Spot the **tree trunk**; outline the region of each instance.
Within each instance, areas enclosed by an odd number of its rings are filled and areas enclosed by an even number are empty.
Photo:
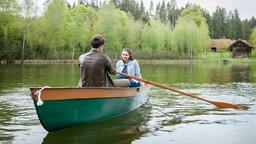
[[[25,43],[26,39],[25,41],[26,37],[25,32],[23,35],[23,39],[22,52],[22,58],[21,62],[23,65],[24,59],[24,53],[25,47]]]

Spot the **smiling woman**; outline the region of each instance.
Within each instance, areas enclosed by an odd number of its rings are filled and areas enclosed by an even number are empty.
[[[118,72],[122,72],[126,74],[129,74],[136,77],[142,78],[140,71],[140,67],[137,61],[137,60],[134,59],[131,49],[127,48],[124,48],[122,51],[121,56],[121,60],[118,61],[116,65],[116,71]],[[117,78],[120,79],[128,79],[130,84],[128,85],[131,87],[137,87],[145,85],[143,84],[145,83],[135,80],[137,79],[132,79],[128,77],[126,77],[117,73]]]

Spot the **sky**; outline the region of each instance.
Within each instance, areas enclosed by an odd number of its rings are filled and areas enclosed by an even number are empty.
[[[231,9],[231,11],[234,11],[234,9],[237,9],[240,15],[240,18],[244,19],[246,18],[250,19],[252,16],[256,17],[256,0],[176,0],[177,2],[178,7],[184,6],[187,2],[198,4],[203,8],[207,9],[210,13],[211,15],[213,11],[215,11],[217,6],[219,6],[226,9],[228,13]],[[158,0],[153,0],[156,1],[160,1]]]
[[[190,3],[198,4],[203,8],[207,9],[211,15],[214,10],[215,12],[216,7],[219,6],[226,9],[228,14],[229,10],[234,11],[234,9],[237,9],[240,15],[240,18],[243,19],[248,18],[249,20],[252,16],[256,17],[256,0],[176,0],[178,8],[180,8],[184,6],[189,2]],[[143,0],[144,4],[148,6],[151,0]],[[156,5],[157,3],[163,1],[161,0],[153,0],[154,4]],[[72,3],[76,1],[77,0],[66,0],[71,3]],[[45,1],[43,0],[38,0],[39,3],[42,3],[39,1]],[[165,0],[165,2],[171,1],[169,0]],[[137,0],[139,1],[141,0]]]
[[[187,3],[199,4],[201,7],[207,9],[211,15],[214,11],[215,11],[217,6],[219,6],[226,9],[228,14],[229,10],[234,11],[234,9],[237,9],[240,15],[240,18],[243,19],[248,18],[249,20],[252,16],[256,17],[256,0],[176,0],[178,8],[184,7]],[[153,0],[154,4],[158,3],[159,2],[163,0]],[[146,3],[150,3],[151,0],[142,0]],[[165,0],[165,2],[171,1],[169,0]]]

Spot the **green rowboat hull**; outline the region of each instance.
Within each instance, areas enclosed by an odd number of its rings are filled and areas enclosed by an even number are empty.
[[[70,99],[50,100],[43,100],[43,105],[39,106],[37,104],[37,99],[33,100],[39,119],[43,127],[48,131],[53,131],[84,123],[88,123],[108,119],[130,112],[135,110],[145,103],[146,103],[148,97],[146,92],[141,92],[137,94],[139,95],[125,97],[99,98]]]

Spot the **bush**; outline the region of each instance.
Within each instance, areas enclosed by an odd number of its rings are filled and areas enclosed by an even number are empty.
[[[253,50],[251,54],[250,53],[250,58],[256,59],[256,50]]]

